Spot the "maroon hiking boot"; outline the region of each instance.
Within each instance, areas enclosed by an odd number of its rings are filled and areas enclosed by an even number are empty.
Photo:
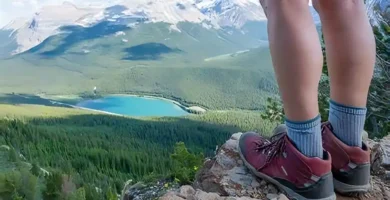
[[[333,132],[333,129],[330,123],[323,123],[322,128],[323,148],[329,152],[332,156],[332,170],[335,190],[340,193],[367,192],[370,188],[370,151],[367,145],[363,141],[362,147],[355,147],[349,146],[344,143],[335,136]]]
[[[247,167],[257,176],[274,184],[286,192],[290,199],[305,200],[335,200],[336,198],[334,191],[331,169],[331,158],[329,153],[325,152],[323,159],[317,158],[310,158],[300,153],[287,136],[286,131],[284,130],[267,140],[255,133],[246,133],[241,136],[238,149],[241,157]]]

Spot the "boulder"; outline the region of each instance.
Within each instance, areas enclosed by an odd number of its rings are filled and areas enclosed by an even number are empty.
[[[390,171],[390,136],[387,136],[377,142],[371,140],[369,141],[369,145],[371,148],[371,161],[372,167],[371,165],[372,172],[373,174],[382,175],[387,173],[387,171]]]
[[[267,200],[287,199],[287,197],[274,185],[259,179],[250,173],[248,169],[244,166],[237,149],[238,144],[238,140],[242,133],[236,133],[218,150],[215,157],[206,161],[204,166],[198,173],[195,181],[193,185],[195,189],[218,194],[222,197],[231,197],[237,199],[243,198]],[[372,149],[371,155],[372,169],[372,188],[370,192],[365,194],[348,194],[348,196],[337,194],[337,199],[346,200],[361,200],[390,199],[390,182],[386,180],[390,164],[390,135],[378,141],[369,140],[367,137],[364,138]]]
[[[237,149],[238,143],[241,133],[236,133],[223,145],[218,150],[215,157],[204,162],[204,165],[197,174],[193,185],[185,185],[180,187],[171,183],[167,186],[168,182],[160,181],[152,185],[146,185],[139,183],[134,185],[128,184],[124,191],[123,200],[133,200],[154,199],[158,196],[160,200],[286,200],[288,199],[276,186],[258,178],[250,173],[248,169],[244,166]],[[389,159],[390,151],[390,136],[377,141],[371,140],[366,137],[364,139],[368,144],[371,149],[371,165],[372,175],[371,179],[372,189],[367,194],[348,194],[348,196],[337,194],[337,200],[390,200],[390,163]]]

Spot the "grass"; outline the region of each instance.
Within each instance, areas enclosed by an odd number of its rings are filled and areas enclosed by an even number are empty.
[[[266,136],[270,136],[272,130],[276,124],[261,119],[261,113],[256,111],[234,110],[222,110],[220,111],[209,111],[201,115],[191,115],[183,117],[171,118],[146,117],[140,118],[136,118],[140,120],[155,121],[181,119],[186,119],[203,123],[211,123],[220,125],[224,125],[236,127],[242,131],[257,131],[264,134]],[[103,113],[72,108],[56,107],[51,106],[33,105],[22,104],[16,105],[0,104],[0,117],[12,119],[28,119],[26,120],[37,118],[68,118],[73,116],[90,115],[100,115]],[[126,118],[133,118],[131,117],[123,117]],[[115,118],[118,116],[112,116]]]
[[[75,115],[88,114],[97,114],[97,112],[92,112],[84,110],[65,108],[59,107],[55,107],[36,105],[12,105],[0,104],[0,117],[14,118],[23,117],[45,117],[49,118],[54,117],[63,117]]]

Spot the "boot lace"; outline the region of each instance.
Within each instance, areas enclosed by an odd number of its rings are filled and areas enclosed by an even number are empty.
[[[266,164],[259,168],[258,170],[262,169],[263,168],[268,164],[276,157],[283,154],[286,147],[286,142],[284,138],[285,137],[286,137],[285,133],[281,133],[276,135],[275,135],[270,138],[270,141],[264,140],[256,142],[257,144],[256,151],[260,152],[261,151],[267,155]]]

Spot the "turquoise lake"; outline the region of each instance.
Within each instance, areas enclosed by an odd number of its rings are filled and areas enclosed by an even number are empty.
[[[124,115],[131,116],[140,117],[153,116],[157,117],[168,116],[181,116],[188,115],[188,113],[175,104],[171,102],[165,100],[159,99],[147,98],[131,96],[110,96],[99,99],[91,100],[84,101],[77,104],[77,106],[85,108],[92,109]]]

